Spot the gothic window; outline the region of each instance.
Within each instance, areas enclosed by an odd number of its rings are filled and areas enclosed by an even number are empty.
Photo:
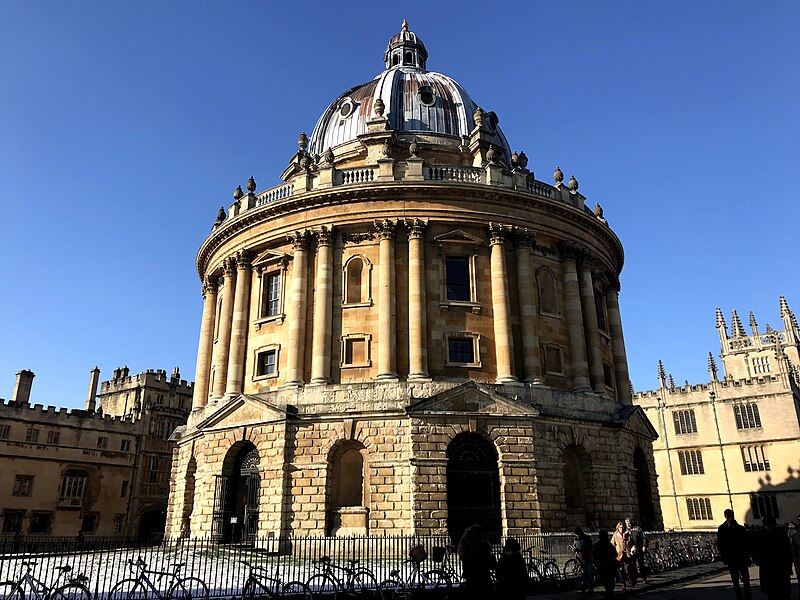
[[[367,259],[359,254],[348,258],[343,267],[343,306],[364,306],[371,304],[371,265]]]
[[[255,370],[255,375],[254,379],[267,378],[273,378],[278,376],[278,369],[279,346],[275,345],[260,348],[256,351]]]
[[[762,427],[758,406],[754,403],[745,403],[743,404],[737,404],[733,406],[735,420],[737,429],[741,430],[745,429],[758,428]]]
[[[24,497],[31,496],[32,486],[34,480],[34,476],[28,475],[16,475],[12,491],[12,496],[22,496]]]
[[[688,450],[686,451],[678,451],[679,462],[682,475],[691,475],[704,474],[704,468],[701,451],[699,450]]]
[[[753,369],[755,374],[765,374],[770,372],[771,368],[769,360],[769,357],[765,356],[760,357],[756,357],[752,359],[753,365]]]
[[[470,258],[467,256],[445,256],[445,265],[446,299],[449,301],[464,301],[468,302],[472,300],[471,295]]]
[[[687,410],[677,410],[672,412],[675,434],[680,435],[694,433],[698,433],[694,409],[689,409]]]
[[[266,318],[276,316],[281,313],[281,274],[278,270],[267,274],[262,277],[262,290],[261,299],[260,318]]]
[[[765,453],[765,448],[762,444],[755,446],[742,446],[741,450],[745,472],[749,472],[770,471],[770,464]]]
[[[689,520],[712,520],[713,516],[711,508],[710,499],[708,498],[687,498],[687,511]]]
[[[754,519],[761,519],[767,516],[771,516],[776,519],[780,519],[780,512],[778,507],[777,496],[773,494],[750,494],[750,501],[752,513]]]
[[[539,300],[539,311],[544,314],[557,316],[560,313],[557,299],[555,278],[551,270],[542,267],[537,273],[537,284]]]
[[[480,338],[479,334],[470,332],[451,332],[446,334],[447,350],[445,366],[481,367],[480,352]]]
[[[342,368],[353,367],[369,367],[371,363],[370,350],[371,352],[371,336],[368,334],[356,333],[358,334],[347,334],[342,336],[341,351],[341,360],[340,364]]]
[[[59,499],[59,505],[77,507],[81,506],[88,477],[88,473],[83,469],[71,468],[64,471],[62,478]]]

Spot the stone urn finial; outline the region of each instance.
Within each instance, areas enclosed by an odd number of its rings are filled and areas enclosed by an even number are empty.
[[[574,175],[571,175],[571,177],[568,183],[569,188],[574,192],[578,192],[579,184],[577,180]]]
[[[401,27],[403,32],[404,31],[408,31],[409,29],[409,25],[406,19],[404,19]]]
[[[518,167],[519,163],[519,156],[517,152],[513,151],[511,156],[511,160],[512,166],[515,170]]]
[[[593,211],[595,216],[602,220],[603,217],[603,210],[599,202],[596,202],[595,206]]]
[[[485,115],[485,113],[481,107],[477,107],[475,111],[473,116],[476,127],[482,127]]]
[[[518,160],[518,164],[521,169],[526,169],[528,164],[528,158],[524,152],[525,151],[523,151],[519,153]]]
[[[392,153],[392,148],[390,143],[389,140],[386,140],[383,145],[381,151],[382,156],[386,157],[387,158],[391,157]]]
[[[486,154],[486,158],[489,163],[493,164],[496,162],[497,154],[497,153],[494,146],[490,146],[490,147]]]
[[[237,201],[243,197],[244,195],[243,191],[240,185],[234,190],[233,197],[235,201]]]
[[[325,152],[323,156],[323,159],[326,164],[333,164],[334,160],[334,154],[331,148],[329,147]]]
[[[411,143],[409,147],[409,152],[412,157],[417,157],[418,148],[418,144],[417,143],[416,138],[414,138]]]
[[[384,116],[385,110],[385,103],[380,97],[375,100],[374,105],[374,112],[376,116],[380,118]]]
[[[553,176],[555,184],[559,184],[563,182],[564,176],[563,172],[562,171],[558,165],[555,170]]]
[[[311,168],[312,164],[312,161],[310,156],[309,156],[306,152],[300,160],[300,165],[303,169],[307,171]]]
[[[252,175],[247,182],[246,186],[248,191],[248,192],[253,193],[255,192],[257,185]]]
[[[218,211],[214,226],[218,226],[219,225],[224,221],[226,217],[226,213],[225,212],[224,207],[220,207],[219,211]]]
[[[301,132],[301,133],[298,138],[298,145],[299,149],[301,152],[305,152],[308,145],[308,138],[305,132]]]

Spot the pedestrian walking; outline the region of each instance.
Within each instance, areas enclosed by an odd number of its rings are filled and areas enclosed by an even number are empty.
[[[648,574],[647,567],[644,560],[644,554],[647,550],[646,536],[641,528],[633,518],[629,517],[626,520],[626,531],[628,534],[628,555],[630,560],[628,565],[631,576],[632,583],[634,587],[639,576],[646,585]]]
[[[732,508],[724,510],[725,522],[719,526],[717,534],[717,545],[722,561],[728,568],[737,600],[751,600],[751,593],[749,573],[750,553],[749,535],[743,526],[736,522]]]
[[[592,558],[593,545],[591,539],[580,527],[576,527],[573,531],[575,538],[574,550],[582,568],[582,575],[580,588],[583,593],[590,593],[594,590],[592,582],[594,574],[594,570]]]
[[[520,543],[514,538],[507,538],[503,549],[503,553],[497,564],[496,575],[496,585],[497,597],[504,600],[523,600],[528,589],[529,579],[525,560],[521,553]]]
[[[621,585],[621,591],[625,591],[627,578],[626,573],[626,566],[627,560],[625,534],[625,527],[623,521],[616,524],[615,530],[612,536],[612,543],[616,551],[617,571],[617,578]]]
[[[605,531],[600,531],[598,535],[598,539],[595,543],[592,552],[592,558],[596,575],[595,581],[603,586],[605,593],[605,598],[609,598],[613,597],[615,581],[615,577],[618,571],[617,564],[617,553],[616,549],[610,540],[609,532]]]
[[[760,588],[769,600],[789,600],[791,592],[792,556],[791,544],[785,529],[778,526],[774,516],[765,516],[762,520],[763,528],[754,535],[753,544],[753,559],[759,567]]]
[[[465,600],[486,600],[494,598],[494,588],[491,575],[491,571],[495,568],[496,562],[489,542],[482,527],[478,525],[471,525],[464,531],[458,546],[458,553],[462,566],[462,574],[464,583],[461,587],[461,597]]]

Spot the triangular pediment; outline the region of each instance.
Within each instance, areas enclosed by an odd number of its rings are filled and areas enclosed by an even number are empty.
[[[196,426],[196,430],[212,429],[252,425],[267,422],[286,419],[288,412],[286,408],[282,408],[266,401],[258,396],[250,395],[240,395],[229,400],[221,402],[213,412]]]
[[[644,436],[652,440],[659,438],[657,431],[652,424],[642,408],[637,405],[624,405],[614,414],[613,419],[614,424]]]
[[[286,253],[274,250],[267,250],[257,256],[252,262],[252,266],[255,267],[273,264],[286,260],[288,257]]]
[[[421,414],[448,413],[523,416],[538,416],[538,410],[530,405],[498,392],[487,385],[471,381],[431,397],[419,400],[411,404],[407,409],[408,414]]]
[[[484,241],[481,238],[471,235],[459,229],[458,229],[434,237],[437,242],[447,244],[480,244]]]

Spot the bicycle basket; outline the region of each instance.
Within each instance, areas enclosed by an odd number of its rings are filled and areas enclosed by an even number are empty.
[[[446,548],[441,546],[434,546],[432,549],[432,560],[437,563],[441,563],[444,559],[446,552]]]
[[[409,554],[410,559],[414,562],[420,563],[427,559],[428,555],[427,551],[423,545],[417,545],[410,549]]]

